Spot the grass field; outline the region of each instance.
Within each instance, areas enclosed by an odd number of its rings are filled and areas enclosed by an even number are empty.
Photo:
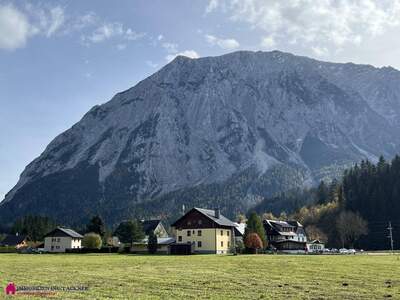
[[[12,281],[18,286],[74,286],[81,285],[89,287],[88,291],[78,292],[57,292],[51,299],[383,299],[387,298],[400,299],[400,260],[395,256],[385,255],[327,256],[263,255],[220,256],[212,255],[177,256],[149,256],[109,254],[30,255],[10,254],[0,254],[0,286],[5,287],[8,281]],[[21,295],[15,298],[31,298]],[[2,292],[0,297],[7,298]]]

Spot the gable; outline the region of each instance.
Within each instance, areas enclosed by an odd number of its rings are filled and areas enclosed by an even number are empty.
[[[193,209],[189,211],[189,212],[172,224],[175,228],[187,229],[200,228],[214,228],[219,227],[216,223],[206,216],[195,209]]]

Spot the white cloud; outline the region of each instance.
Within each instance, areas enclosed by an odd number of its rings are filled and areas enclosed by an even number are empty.
[[[178,52],[178,45],[174,43],[166,42],[165,41],[162,45],[163,48],[169,53],[174,53]]]
[[[124,31],[121,23],[109,23],[103,25],[99,27],[89,36],[87,38],[90,42],[97,43],[104,41],[113,37],[122,35]]]
[[[191,58],[198,58],[200,57],[198,53],[194,50],[186,50],[184,51],[172,54],[167,55],[165,59],[169,62],[176,58],[178,56],[185,56]]]
[[[22,7],[17,7],[11,4],[5,5],[0,5],[0,49],[8,49],[12,50],[18,48],[24,47],[29,39],[34,36],[43,36],[49,38],[57,34],[67,34],[77,30],[81,30],[95,23],[97,16],[93,13],[89,13],[83,16],[67,17],[64,8],[57,6],[27,4]]]
[[[206,13],[209,13],[213,11],[217,8],[219,3],[218,4],[218,0],[210,0],[206,8]]]
[[[272,44],[287,43],[300,45],[309,48],[316,47],[320,50],[324,48],[342,48],[348,45],[358,45],[366,39],[381,35],[391,29],[400,27],[400,0],[323,0],[319,1],[303,0],[284,1],[280,0],[211,0],[206,8],[206,12],[218,10],[229,15],[230,20],[234,22],[248,23],[255,30],[260,31],[268,38],[263,40],[262,45],[271,47]],[[267,37],[274,36],[274,42]]]
[[[263,38],[262,39],[260,45],[262,48],[266,49],[270,49],[276,46],[276,42],[274,36],[271,35]]]
[[[82,40],[87,46],[91,43],[99,43],[113,38],[117,38],[130,41],[136,40],[142,38],[145,34],[136,32],[130,28],[125,29],[123,24],[118,22],[112,23],[105,23],[98,27],[88,36],[82,36]]]
[[[239,42],[234,39],[230,38],[231,39],[222,39],[212,35],[205,35],[206,40],[209,44],[214,45],[216,45],[223,49],[228,50],[232,50],[237,48],[240,46]]]
[[[29,37],[34,34],[27,18],[24,14],[17,9],[11,5],[0,5],[0,48],[3,49],[13,50],[14,49],[24,47]]]
[[[46,33],[46,36],[49,37],[51,36],[60,29],[60,27],[64,24],[65,20],[64,10],[60,7],[57,7],[50,9],[50,15],[49,26]]]
[[[164,37],[161,33],[159,36],[158,34],[157,40],[160,41],[164,39]]]
[[[313,53],[317,56],[321,57],[325,57],[328,56],[329,52],[329,50],[325,47],[312,47],[311,49]]]

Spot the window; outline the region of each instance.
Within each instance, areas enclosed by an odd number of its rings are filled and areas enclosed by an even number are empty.
[[[191,236],[191,231],[189,229],[187,232],[187,236]]]
[[[230,241],[228,241],[227,244],[228,247],[230,247]]]
[[[182,242],[182,236],[178,236],[178,241],[181,242]]]
[[[202,242],[200,241],[197,242],[197,247],[200,248],[202,247]]]
[[[221,247],[225,246],[224,245],[223,241],[221,241]]]
[[[54,250],[54,246],[51,246],[51,250]]]
[[[199,233],[196,235],[201,236],[202,236],[202,231],[200,230],[199,229],[197,233]]]
[[[223,230],[220,231],[221,235],[222,237],[223,235]]]
[[[60,242],[60,238],[57,238],[57,242]]]
[[[230,235],[230,231],[228,229],[227,234],[228,237]]]

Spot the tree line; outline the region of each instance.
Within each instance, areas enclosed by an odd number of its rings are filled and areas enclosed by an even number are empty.
[[[103,245],[110,246],[115,246],[111,238],[114,236],[118,237],[119,241],[132,247],[133,243],[138,242],[142,242],[145,237],[141,221],[134,219],[121,222],[114,231],[109,230],[101,217],[95,214],[84,227],[79,229],[78,232],[84,235],[82,242],[82,244],[85,248],[100,249]],[[47,234],[56,228],[57,224],[49,218],[44,216],[36,216],[28,215],[15,221],[9,233],[24,235],[26,235],[30,241],[34,242],[43,241],[46,234]],[[152,231],[148,238],[148,249],[149,253],[155,253],[157,250],[157,237]]]
[[[400,238],[400,157],[397,156],[389,163],[382,156],[376,164],[366,160],[364,160],[345,171],[342,178],[328,183],[321,181],[317,188],[302,190],[296,190],[280,194],[279,197],[289,201],[286,196],[294,203],[301,203],[309,196],[309,203],[288,214],[282,213],[277,217],[270,213],[264,214],[264,218],[295,219],[302,223],[306,227],[306,231],[310,239],[319,239],[326,242],[330,247],[356,247],[366,249],[388,249],[387,228],[389,220],[394,227],[395,248]],[[259,209],[259,214],[263,211]]]

